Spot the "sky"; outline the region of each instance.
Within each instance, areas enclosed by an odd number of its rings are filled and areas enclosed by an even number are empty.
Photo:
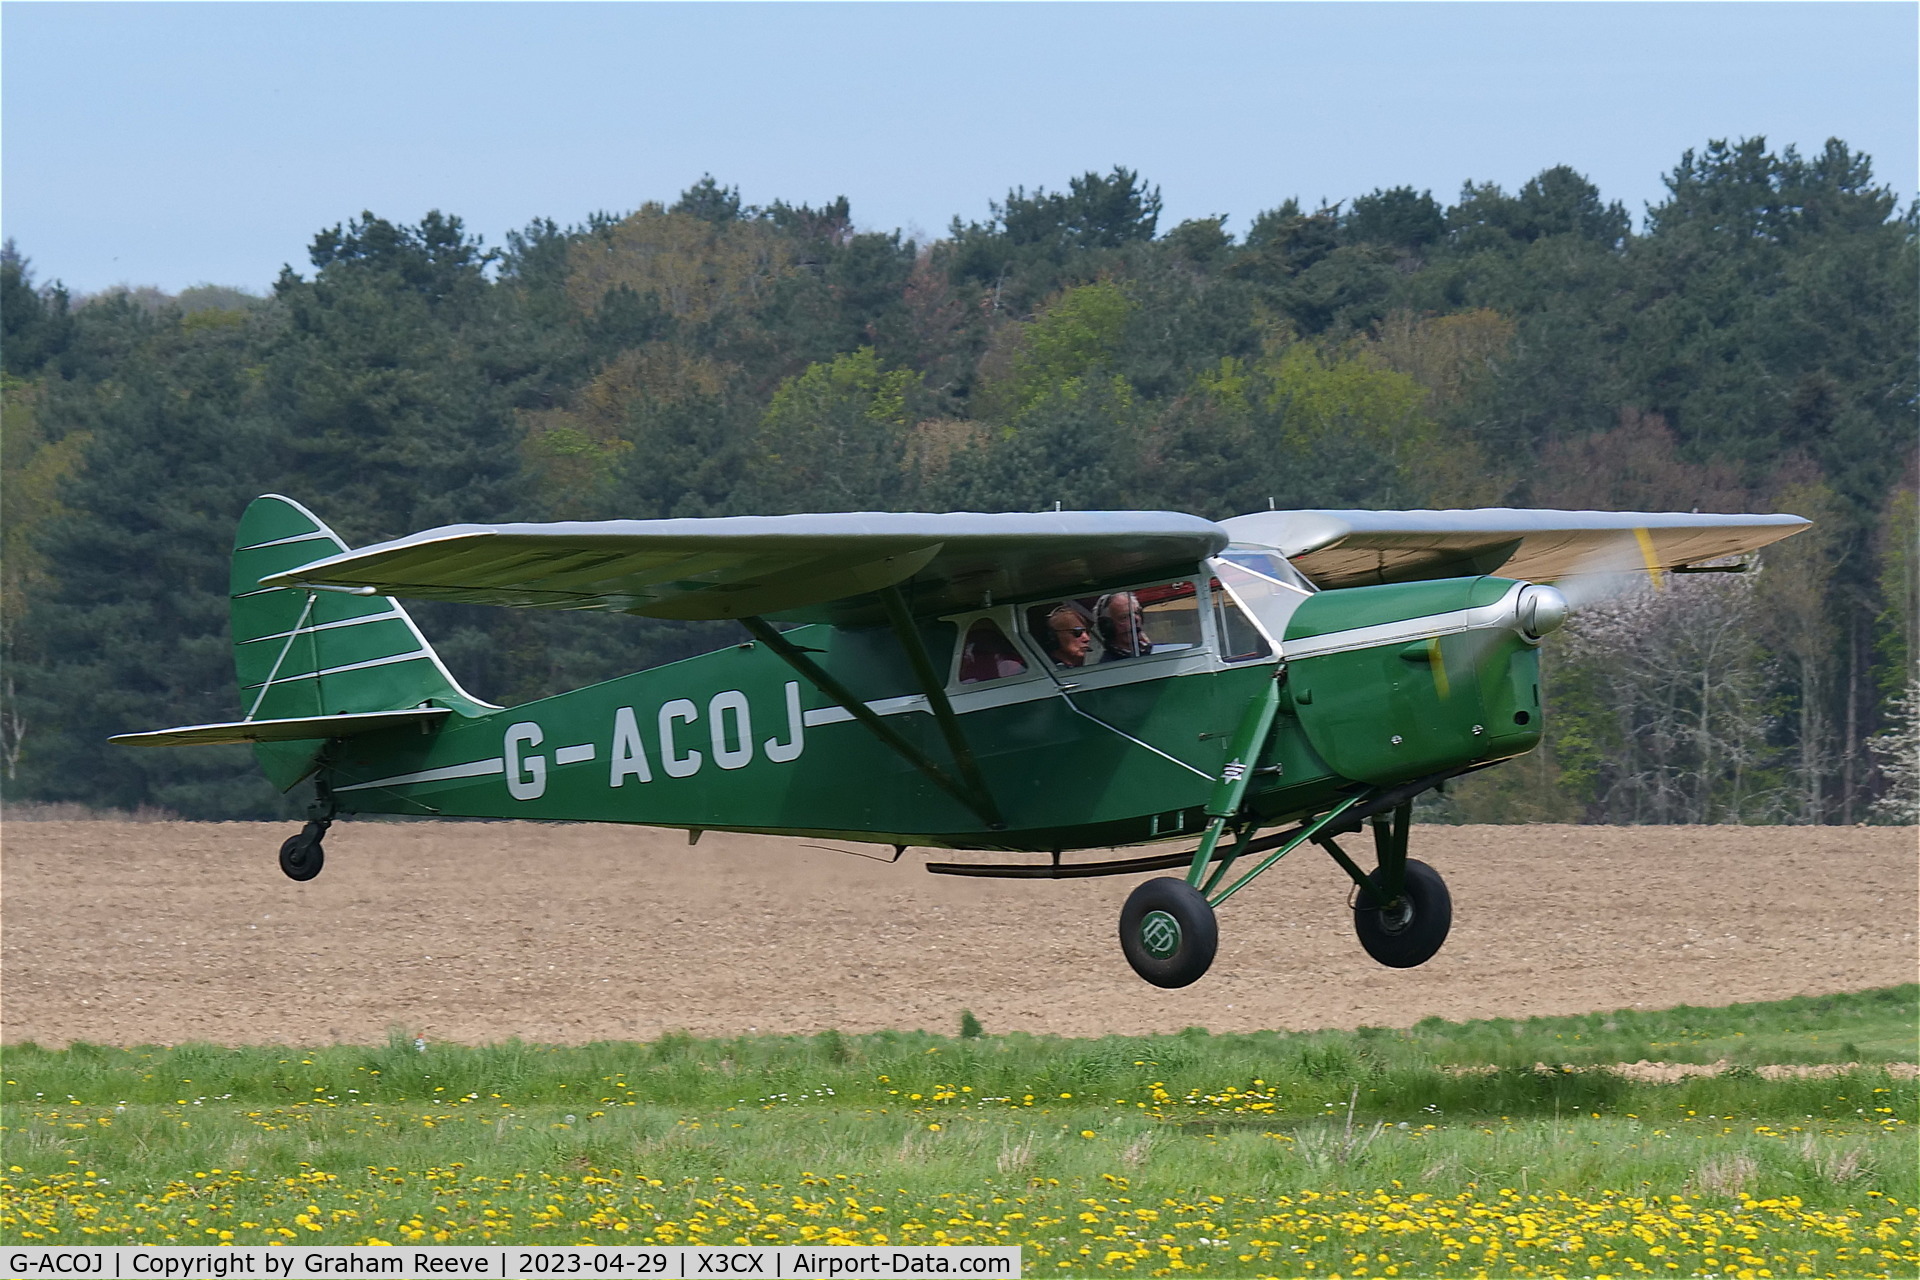
[[[1814,152],[1835,135],[1874,158],[1876,176],[1908,201],[1920,190],[1920,7],[1910,3],[1239,3],[1235,4],[83,3],[14,0],[0,5],[0,229],[32,261],[35,277],[85,294],[123,284],[175,291],[206,282],[264,292],[285,263],[303,272],[314,233],[366,212],[409,223],[438,208],[493,244],[537,217],[567,225],[673,198],[708,172],[752,203],[820,204],[846,194],[859,228],[937,237],[955,216],[981,222],[1012,187],[1062,189],[1074,175],[1124,164],[1162,190],[1162,226],[1226,213],[1230,232],[1292,196],[1309,205],[1408,184],[1450,204],[1468,179],[1514,189],[1548,166],[1571,164],[1639,218],[1685,150],[1748,135]]]

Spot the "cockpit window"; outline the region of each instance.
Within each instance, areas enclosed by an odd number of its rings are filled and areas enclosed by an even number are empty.
[[[1219,558],[1304,592],[1315,592],[1319,589],[1283,556],[1276,550],[1261,547],[1234,545],[1222,552]]]
[[[1240,559],[1223,556],[1208,562],[1216,573],[1218,582],[1266,639],[1270,648],[1283,642],[1293,612],[1311,597],[1312,592],[1305,587],[1292,585],[1290,579],[1299,577],[1275,557],[1275,566],[1288,574],[1288,579],[1278,579],[1250,567]]]
[[[1196,586],[1187,580],[1044,603],[1027,609],[1028,631],[1054,668],[1087,667],[1191,650],[1202,644]]]
[[[1202,643],[1196,586],[1188,580],[1109,594],[1096,603],[1096,633],[1102,643],[1102,662],[1118,661],[1150,654],[1166,654],[1198,647]]]
[[[969,627],[963,640],[958,669],[958,683],[965,685],[1000,679],[1023,674],[1027,669],[1026,662],[1010,639],[993,618],[983,617],[975,620]]]
[[[1221,659],[1229,663],[1249,661],[1273,657],[1272,648],[1265,637],[1219,580],[1211,582],[1215,624]]]

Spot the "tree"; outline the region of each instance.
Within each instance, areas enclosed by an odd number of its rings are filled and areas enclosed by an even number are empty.
[[[1814,526],[1767,550],[1755,589],[1763,633],[1790,673],[1784,692],[1793,707],[1791,768],[1797,794],[1797,820],[1806,823],[1825,822],[1850,801],[1854,777],[1833,778],[1851,744],[1839,741],[1840,718],[1833,713],[1840,707],[1845,608],[1836,584],[1847,525],[1840,504],[1830,485],[1803,464],[1776,489],[1774,505],[1812,520]],[[1837,798],[1832,783],[1841,782]]]
[[[1070,180],[1067,192],[1049,192],[1042,186],[1029,195],[1023,186],[1009,192],[1004,202],[989,202],[990,218],[984,225],[953,219],[947,264],[955,283],[972,283],[988,289],[991,309],[1019,315],[1063,286],[1091,280],[1130,249],[1153,241],[1162,201],[1157,187],[1149,188],[1136,172],[1118,165],[1106,176],[1091,171]]]
[[[1885,782],[1884,794],[1873,804],[1872,814],[1882,822],[1904,825],[1920,822],[1920,680],[1914,680],[1889,706],[1889,727],[1867,741]]]
[[[1114,369],[1131,315],[1137,307],[1122,287],[1109,281],[1068,289],[1046,305],[1032,322],[1003,329],[982,362],[980,388],[974,398],[978,415],[1017,425],[1021,415],[1037,401],[1052,396],[1076,397],[1092,379],[1118,380]],[[1114,394],[1125,396],[1123,379]]]
[[[1305,334],[1349,334],[1366,329],[1381,318],[1397,285],[1399,251],[1376,243],[1354,243],[1343,229],[1338,205],[1324,206],[1311,215],[1303,213],[1296,200],[1290,199],[1277,208],[1257,215],[1242,247],[1225,267],[1229,275],[1261,287],[1271,307],[1285,315],[1295,330]],[[1384,226],[1389,217],[1373,219]]]
[[[725,225],[744,216],[738,187],[724,187],[718,184],[711,174],[705,174],[699,181],[682,193],[669,212],[685,214],[716,225]]]
[[[1042,388],[1022,406],[1014,426],[988,434],[983,444],[955,455],[933,493],[935,506],[966,510],[1038,511],[1056,508],[1117,510],[1152,504],[1148,489],[1147,439],[1139,421],[1138,406],[1124,380],[1111,377],[1082,377]]]
[[[24,659],[7,664],[17,695],[10,709],[29,729],[18,759],[19,795],[127,809],[150,803],[192,817],[268,816],[278,809],[271,787],[256,775],[244,749],[102,753],[101,741],[111,734],[152,727],[239,718],[225,605],[233,524],[248,499],[285,481],[276,465],[275,434],[254,364],[254,337],[244,327],[178,327],[155,336],[122,362],[113,387],[71,392],[56,409],[67,421],[65,440],[84,439],[84,459],[70,474],[34,543],[58,574],[43,584],[14,637]]]
[[[1354,198],[1341,226],[1348,240],[1358,243],[1374,243],[1412,254],[1441,240],[1447,230],[1443,210],[1427,191],[1416,192],[1410,185],[1388,189],[1377,189],[1371,194]]]
[[[1872,184],[1870,162],[1833,140],[1815,161],[1804,161],[1791,146],[1775,156],[1760,137],[1712,144],[1702,154],[1689,151],[1666,180],[1670,197],[1649,211],[1649,233],[1634,244],[1635,291],[1621,364],[1644,386],[1646,406],[1665,415],[1690,453],[1714,453],[1756,470],[1793,448],[1803,449],[1848,500],[1856,519],[1877,508],[1888,480],[1883,462],[1912,439],[1916,421],[1913,216],[1898,220],[1892,191]]]
[[[57,282],[43,290],[34,286],[28,258],[23,257],[10,237],[0,247],[0,354],[6,374],[32,375],[66,348],[72,332],[67,291]]]
[[[1070,179],[1067,193],[1048,193],[1043,186],[1028,196],[1022,187],[1010,192],[1004,205],[991,206],[1006,237],[1015,246],[1058,246],[1069,249],[1108,249],[1153,238],[1162,202],[1158,187],[1148,188],[1136,172],[1117,165],[1107,176],[1091,171]]]
[[[1572,168],[1547,168],[1513,192],[1469,183],[1437,227],[1431,194],[1397,185],[1307,210],[1291,199],[1258,215],[1239,245],[1216,216],[1160,232],[1160,192],[1123,166],[1007,197],[929,246],[855,229],[847,200],[750,206],[708,174],[673,201],[568,227],[536,219],[494,251],[438,212],[411,226],[366,215],[316,236],[307,279],[288,270],[268,300],[220,290],[119,289],[72,303],[10,248],[0,256],[6,368],[0,581],[17,794],[209,807],[242,764],[175,773],[165,752],[126,769],[85,744],[111,728],[226,713],[224,624],[120,584],[142,554],[194,589],[224,559],[224,522],[243,499],[268,487],[302,496],[356,544],[456,520],[719,516],[828,506],[1169,507],[1217,517],[1266,507],[1534,504],[1702,509],[1806,508],[1819,530],[1784,546],[1739,595],[1701,597],[1688,585],[1658,598],[1618,657],[1552,658],[1557,755],[1533,775],[1548,801],[1488,790],[1474,813],[1699,816],[1850,819],[1874,797],[1865,747],[1910,679],[1916,653],[1910,448],[1916,429],[1920,211],[1900,212],[1863,157],[1836,142],[1807,158],[1748,139],[1684,156],[1644,233]],[[543,694],[717,643],[711,627],[438,606],[420,610],[423,625],[464,680],[502,699]],[[1722,635],[1728,616],[1773,650],[1685,651],[1685,625]],[[1703,693],[1678,674],[1703,660],[1717,673]]]
[[[1265,508],[1420,505],[1434,476],[1455,472],[1444,460],[1448,445],[1425,410],[1425,392],[1413,379],[1360,352],[1326,352],[1309,343],[1280,339],[1255,358],[1225,357],[1195,376],[1185,395],[1158,415],[1150,474],[1142,480],[1150,503],[1218,517]]]
[[[324,496],[333,524],[351,544],[409,533],[424,525],[515,518],[528,506],[517,459],[518,433],[482,336],[491,326],[491,293],[483,272],[491,257],[465,236],[458,219],[432,213],[417,228],[395,225],[370,215],[317,236],[310,256],[318,272],[310,282],[284,271],[274,290],[286,323],[275,334],[266,362],[267,385],[289,457],[287,467]]]
[[[0,508],[6,515],[0,526],[0,757],[8,785],[15,779],[27,732],[47,726],[31,725],[20,703],[15,664],[30,664],[42,656],[31,643],[24,643],[23,625],[32,605],[52,591],[55,581],[43,541],[48,530],[71,516],[63,500],[63,488],[78,471],[91,438],[84,430],[71,430],[56,439],[49,438],[37,412],[43,389],[9,374],[0,374],[0,468]]]
[[[1878,685],[1884,696],[1893,697],[1920,676],[1920,496],[1910,481],[1895,489],[1889,496],[1876,536],[1879,565],[1878,594],[1881,607],[1875,626],[1879,665]]]
[[[1630,222],[1624,206],[1618,202],[1604,203],[1597,187],[1569,166],[1554,166],[1528,180],[1517,195],[1509,198],[1497,184],[1464,184],[1459,202],[1445,214],[1447,234],[1463,247],[1471,249],[1497,249],[1507,243],[1528,244],[1547,237],[1570,236],[1609,248],[1621,246],[1630,233]]]
[[[753,443],[748,480],[755,510],[770,513],[811,510],[887,510],[902,506],[904,457],[910,420],[907,406],[918,380],[910,370],[884,370],[871,347],[808,368],[776,389]]]
[[[1660,416],[1622,408],[1614,429],[1589,436],[1555,441],[1541,449],[1531,486],[1531,500],[1537,505],[1618,510],[1739,512],[1750,508],[1750,496],[1732,467],[1720,462],[1691,463],[1683,459],[1672,431]]]
[[[1747,576],[1679,578],[1660,591],[1650,587],[1584,608],[1571,622],[1550,673],[1548,726],[1565,784],[1585,801],[1588,821],[1620,823],[1774,822],[1794,807],[1772,770],[1777,753],[1767,742],[1774,723],[1765,694],[1774,673],[1758,634],[1758,602]]]
[[[1199,269],[1209,269],[1222,261],[1233,246],[1233,236],[1223,229],[1228,216],[1223,214],[1207,218],[1186,220],[1167,233],[1162,242],[1167,251],[1175,257]]]

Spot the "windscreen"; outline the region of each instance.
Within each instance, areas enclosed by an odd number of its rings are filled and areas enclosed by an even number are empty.
[[[1220,584],[1262,634],[1272,652],[1278,652],[1292,613],[1313,593],[1309,590],[1255,571],[1234,559],[1223,557],[1208,562]],[[1240,642],[1223,640],[1223,647],[1230,649],[1245,648]],[[1238,660],[1230,653],[1224,653],[1229,661]]]

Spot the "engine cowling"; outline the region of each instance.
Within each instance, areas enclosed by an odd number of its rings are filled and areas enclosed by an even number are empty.
[[[1552,610],[1540,587],[1508,579],[1481,576],[1323,591],[1300,605],[1289,620],[1284,643],[1291,705],[1313,747],[1344,777],[1388,785],[1462,764],[1520,755],[1539,743],[1543,726],[1539,693],[1538,630]]]

